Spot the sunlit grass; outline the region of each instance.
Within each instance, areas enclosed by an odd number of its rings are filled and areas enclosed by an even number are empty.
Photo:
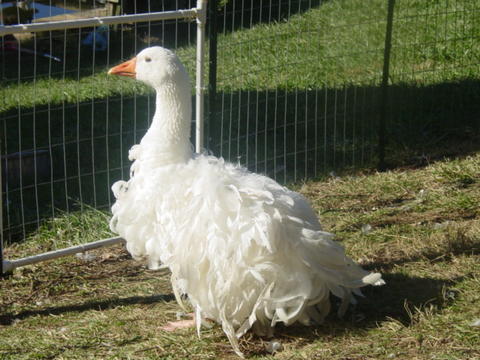
[[[370,0],[367,7],[362,0],[338,0],[327,2],[302,14],[295,15],[286,21],[255,25],[251,28],[220,35],[218,42],[218,89],[231,91],[255,89],[279,89],[337,87],[347,85],[368,86],[378,84],[381,79],[386,21],[386,2],[382,0]],[[480,49],[480,24],[475,20],[478,10],[473,2],[468,0],[452,1],[433,1],[409,0],[397,2],[392,46],[391,81],[395,83],[408,83],[418,85],[427,85],[469,78],[478,78]],[[0,112],[18,106],[25,107],[50,103],[73,102],[116,95],[144,94],[150,90],[138,83],[106,76],[107,66],[96,69],[93,75],[85,76],[79,81],[73,79],[43,78],[41,73],[37,82],[27,81],[0,88]],[[193,76],[194,73],[194,47],[183,47],[176,50]]]

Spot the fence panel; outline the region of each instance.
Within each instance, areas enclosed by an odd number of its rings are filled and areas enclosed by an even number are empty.
[[[382,78],[382,65],[386,19],[386,6],[376,6],[375,11],[353,7],[342,1],[278,1],[231,1],[218,12],[218,76],[216,100],[212,104],[210,123],[208,129],[209,147],[216,153],[233,161],[238,161],[255,171],[265,173],[284,183],[325,174],[339,168],[361,166],[372,163],[376,158],[379,85]],[[345,7],[346,20],[329,18],[340,11],[338,7]],[[354,68],[357,56],[371,66]],[[362,34],[374,31],[379,34],[375,39],[364,39]]]
[[[345,1],[229,0],[217,13],[218,45],[216,97],[210,101],[211,117],[208,132],[209,148],[232,161],[239,161],[253,170],[266,173],[283,183],[320,175],[343,168],[376,165],[385,156],[386,165],[399,164],[406,152],[413,157],[428,157],[432,147],[440,148],[444,139],[472,143],[477,140],[466,134],[478,129],[479,104],[478,100],[479,56],[479,3],[466,0],[440,1],[401,0]],[[393,13],[391,48],[390,71],[383,84],[388,5],[391,4]],[[380,117],[385,121],[384,135],[379,139]]]
[[[417,163],[422,165],[438,158],[469,152],[478,148],[473,143],[478,143],[478,138],[480,107],[479,99],[480,91],[480,3],[475,1],[427,1],[404,0],[395,2],[394,21],[391,59],[389,112],[387,124],[387,138],[392,149],[408,150],[414,156],[418,156]],[[390,157],[396,156],[393,150]]]

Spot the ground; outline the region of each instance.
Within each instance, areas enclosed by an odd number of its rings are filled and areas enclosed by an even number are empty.
[[[259,359],[480,359],[480,327],[474,325],[480,318],[480,278],[479,274],[480,230],[478,199],[480,195],[480,155],[473,155],[459,159],[438,161],[425,167],[378,173],[370,171],[340,176],[334,174],[326,179],[299,184],[295,187],[309,198],[327,230],[335,233],[350,255],[367,269],[383,272],[386,286],[364,289],[365,296],[340,320],[333,312],[322,326],[278,328],[275,339],[284,348],[274,354],[268,353],[269,341],[247,334],[241,341],[241,348],[248,358]],[[172,296],[168,271],[149,271],[142,263],[133,261],[121,245],[15,270],[13,275],[0,280],[0,359],[201,359],[236,358],[219,326],[202,330],[202,337],[198,339],[194,329],[181,330],[176,333],[163,332],[160,328],[168,321],[175,320],[181,310]],[[6,258],[14,258],[68,245],[64,242],[92,241],[90,237],[106,237],[108,214],[92,210],[72,217],[66,215],[47,224],[27,241],[6,246]]]

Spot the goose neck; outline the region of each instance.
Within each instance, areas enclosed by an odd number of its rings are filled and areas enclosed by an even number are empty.
[[[149,149],[150,155],[168,155],[168,157],[180,161],[186,160],[191,157],[190,129],[191,117],[191,102],[190,91],[183,91],[172,86],[163,86],[157,90],[155,114],[153,118],[151,126],[142,140],[141,144]]]

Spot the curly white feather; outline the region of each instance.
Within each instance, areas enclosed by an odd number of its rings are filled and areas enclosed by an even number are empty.
[[[235,329],[240,337],[257,322],[256,332],[267,335],[278,321],[288,326],[297,321],[307,324],[311,321],[321,322],[329,308],[328,299],[330,293],[349,301],[352,290],[366,285],[379,283],[381,275],[366,272],[345,255],[343,248],[333,240],[333,235],[323,231],[307,201],[302,196],[283,187],[266,177],[250,173],[244,169],[210,156],[200,155],[183,164],[172,164],[136,173],[128,182],[118,182],[114,185],[117,201],[113,207],[112,228],[127,240],[127,248],[134,257],[147,259],[152,268],[162,263],[169,267],[175,287],[188,296],[193,305],[201,315],[221,323],[231,342],[235,334],[228,329]]]

